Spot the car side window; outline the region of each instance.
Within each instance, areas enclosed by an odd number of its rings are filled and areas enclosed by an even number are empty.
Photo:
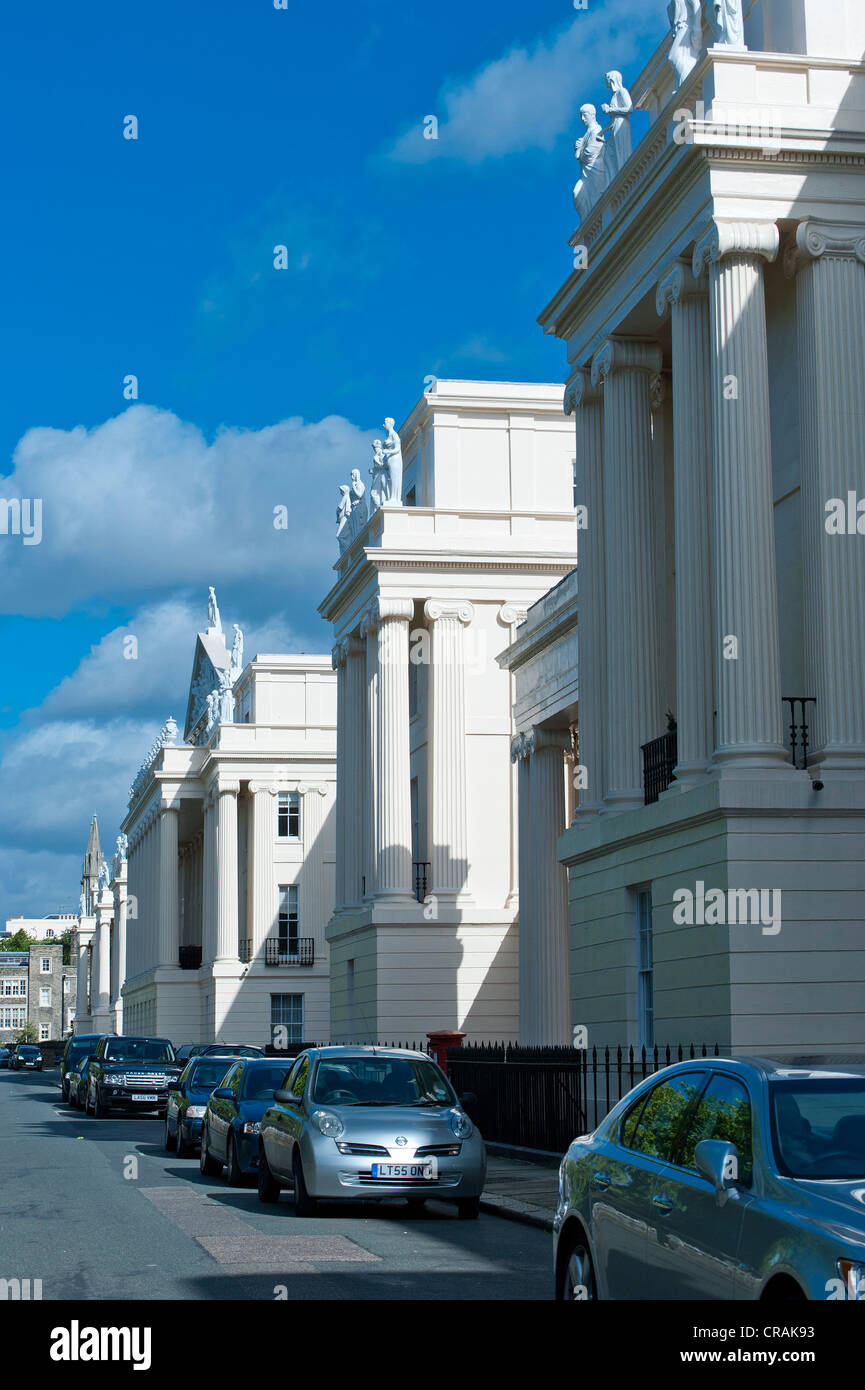
[[[743,1084],[728,1074],[717,1073],[713,1076],[696,1109],[676,1159],[677,1164],[696,1173],[696,1147],[699,1142],[710,1139],[721,1140],[735,1145],[739,1154],[739,1166],[738,1181],[746,1186],[750,1185],[753,1171],[752,1118],[749,1095]]]
[[[220,1088],[226,1088],[234,1090],[234,1085],[239,1068],[235,1063],[227,1072],[220,1084]]]
[[[668,1161],[675,1150],[679,1132],[686,1114],[705,1083],[705,1072],[683,1073],[658,1086],[651,1092],[641,1115],[629,1147],[647,1156],[663,1161]]]
[[[624,1147],[632,1147],[634,1134],[644,1106],[646,1102],[646,1093],[644,1092],[630,1108],[627,1112],[621,1127],[621,1142]]]
[[[289,1085],[287,1089],[291,1090],[299,1099],[303,1098],[309,1073],[310,1064],[310,1060],[308,1056],[301,1057],[290,1079]]]
[[[235,1067],[228,1084],[233,1093],[235,1100],[238,1098],[242,1082],[244,1069],[242,1064]]]

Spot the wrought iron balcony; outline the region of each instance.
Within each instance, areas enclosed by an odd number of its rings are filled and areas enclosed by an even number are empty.
[[[200,967],[202,960],[202,947],[199,945],[187,945],[179,947],[179,964],[181,969],[188,970],[195,970]]]
[[[249,963],[252,959],[252,949],[253,943],[251,938],[240,939],[239,946],[239,958],[242,963]]]
[[[313,938],[287,937],[288,938],[272,937],[265,940],[265,967],[290,967],[295,966],[310,967],[314,965],[315,953],[315,943]]]
[[[674,779],[674,769],[678,760],[677,747],[677,732],[673,730],[642,746],[644,805],[655,803],[661,794],[669,788]]]
[[[415,861],[413,865],[413,881],[414,895],[419,903],[424,903],[427,896],[429,873],[431,865],[430,861]]]
[[[789,741],[789,749],[793,766],[801,770],[806,769],[809,744],[808,706],[817,703],[813,697],[783,697],[783,703],[787,706]]]

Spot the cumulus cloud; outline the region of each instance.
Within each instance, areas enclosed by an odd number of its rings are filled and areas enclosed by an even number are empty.
[[[467,78],[449,78],[441,88],[431,113],[438,118],[438,139],[424,139],[423,122],[419,118],[393,141],[386,153],[394,160],[406,163],[424,163],[434,159],[458,160],[470,164],[534,149],[550,152],[561,137],[575,129],[579,108],[586,100],[599,104],[605,99],[604,72],[613,66],[625,73],[646,41],[663,34],[660,6],[634,5],[632,0],[603,0],[578,13],[569,25],[527,46],[514,46]]]

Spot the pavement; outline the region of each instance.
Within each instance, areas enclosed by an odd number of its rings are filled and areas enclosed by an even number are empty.
[[[483,1211],[551,1232],[558,1196],[558,1167],[547,1160],[534,1161],[488,1151],[487,1178],[481,1205]]]

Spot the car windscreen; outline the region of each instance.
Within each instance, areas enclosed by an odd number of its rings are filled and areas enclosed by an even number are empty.
[[[103,1060],[107,1062],[144,1063],[166,1063],[175,1061],[175,1054],[169,1041],[162,1039],[130,1038],[119,1037],[110,1041],[107,1045]]]
[[[219,1059],[208,1059],[196,1064],[187,1078],[187,1083],[190,1088],[202,1090],[215,1088],[219,1086],[233,1064],[229,1057]]]
[[[274,1092],[282,1087],[283,1082],[286,1077],[286,1064],[282,1063],[247,1067],[243,1085],[242,1096],[244,1100],[252,1101],[272,1099]]]
[[[33,1046],[19,1046],[18,1051],[18,1056],[39,1056],[39,1049]]]
[[[784,1175],[801,1178],[865,1180],[865,1078],[851,1079],[824,1077],[819,1079],[774,1081],[770,1083],[770,1111],[773,1145],[779,1169]]]
[[[317,1067],[312,1094],[313,1101],[320,1104],[350,1105],[355,1104],[378,1105],[452,1105],[457,1102],[453,1090],[434,1063],[425,1059],[373,1055],[369,1056],[321,1058]]]
[[[260,1051],[252,1047],[240,1045],[225,1045],[223,1056],[226,1055],[237,1058],[257,1058],[262,1055]]]

